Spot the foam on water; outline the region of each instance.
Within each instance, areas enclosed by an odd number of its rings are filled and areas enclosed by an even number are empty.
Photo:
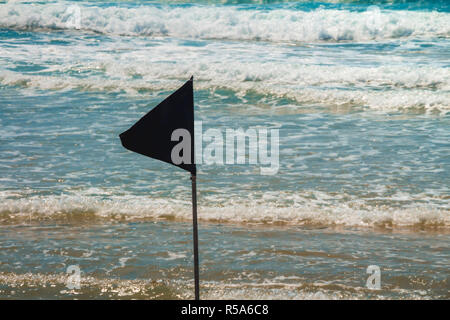
[[[0,273],[0,295],[4,298],[23,298],[28,299],[41,298],[85,299],[192,299],[193,287],[191,281],[156,281],[140,279],[130,280],[107,278],[99,278],[91,276],[83,276],[80,283],[81,289],[67,289],[66,285],[68,280],[68,274],[51,274],[29,273],[22,274],[8,273]],[[266,281],[262,283],[241,283],[237,284],[222,282],[208,282],[202,281],[202,299],[236,299],[269,300],[273,299],[296,300],[313,300],[368,299],[367,289],[360,287],[354,288],[330,284],[316,283],[310,284],[304,283],[296,284]],[[426,290],[403,290],[394,294],[378,293],[376,299],[421,299],[428,298]]]
[[[445,93],[419,90],[377,91],[365,91],[361,90],[347,91],[335,89],[321,89],[290,87],[280,87],[263,84],[257,84],[249,82],[230,82],[224,79],[222,83],[218,80],[201,82],[203,78],[199,75],[199,80],[196,84],[196,89],[229,89],[241,94],[252,92],[259,94],[291,99],[306,106],[317,105],[337,107],[342,106],[361,108],[366,108],[376,111],[388,112],[415,111],[445,115],[450,111],[450,92]],[[21,75],[9,73],[4,73],[0,78],[1,84],[23,86],[29,88],[45,90],[60,90],[75,89],[91,91],[125,92],[132,95],[138,94],[144,90],[150,90],[159,91],[179,87],[180,80],[151,84],[145,81],[105,80],[91,78],[87,79],[67,78],[63,79],[56,77]],[[183,69],[182,74],[186,74]]]
[[[340,196],[322,194],[322,198],[317,201],[306,200],[298,195],[298,202],[289,206],[278,203],[237,199],[231,199],[219,204],[199,204],[199,219],[206,222],[220,223],[276,225],[336,226],[374,228],[417,228],[427,230],[439,230],[444,231],[450,229],[449,205],[437,206],[430,205],[433,199],[428,199],[425,195],[421,198],[416,195],[416,200],[429,204],[423,205],[414,204],[412,207],[374,206],[358,200],[335,203],[322,201],[327,198],[349,198],[344,195]],[[191,221],[191,205],[188,201],[160,198],[152,198],[141,196],[113,196],[108,199],[94,196],[33,196],[25,198],[11,199],[13,194],[9,193],[10,197],[3,197],[0,206],[0,220],[2,224],[25,223],[39,221],[57,222],[62,221],[82,222],[91,220],[108,221],[145,221],[168,220]]]
[[[339,231],[300,227],[269,227],[249,229],[245,226],[216,225],[201,223],[200,235],[202,297],[213,299],[233,298],[250,299],[365,299],[369,298],[398,299],[425,298],[448,299],[447,269],[448,253],[447,247],[448,235],[441,234],[437,236],[421,233],[364,232],[355,230]],[[157,299],[192,298],[193,289],[190,223],[172,223],[166,221],[153,223],[110,223],[76,226],[68,224],[0,226],[0,235],[3,245],[0,254],[4,263],[0,266],[0,297],[5,298],[84,298]],[[372,291],[365,287],[367,265],[376,263],[382,270],[382,290]],[[66,287],[68,280],[67,267],[75,264],[81,269],[80,288],[71,290]]]
[[[411,110],[446,114],[450,108],[450,73],[438,59],[418,64],[414,63],[416,57],[400,56],[408,48],[402,45],[397,47],[398,55],[385,57],[368,54],[365,58],[365,65],[352,64],[355,51],[350,48],[340,49],[338,58],[331,52],[323,52],[320,47],[303,49],[257,44],[252,45],[213,43],[199,45],[185,45],[177,40],[152,43],[151,50],[147,47],[149,43],[144,40],[130,40],[114,39],[99,46],[89,39],[74,39],[69,48],[52,43],[53,38],[48,38],[46,46],[37,46],[33,43],[2,47],[3,68],[0,72],[0,84],[42,90],[66,90],[70,89],[94,91],[125,92],[130,95],[136,95],[144,91],[173,90],[192,74],[196,76],[195,90],[206,90],[227,89],[243,95],[249,92],[294,100],[297,104],[359,107],[386,112]],[[30,62],[44,70],[33,72],[24,72],[22,67]]]
[[[23,298],[27,299],[44,298],[52,298],[93,299],[103,298],[104,299],[186,299],[190,298],[190,294],[185,290],[175,290],[173,283],[172,285],[167,282],[142,280],[130,280],[103,278],[98,278],[84,275],[80,284],[84,290],[68,289],[66,285],[69,279],[67,274],[50,274],[30,273],[20,274],[0,272],[0,295],[4,298]]]
[[[208,7],[202,6],[174,7],[170,6],[114,7],[99,7],[81,4],[80,24],[68,23],[75,11],[67,9],[71,4],[57,4],[53,3],[28,5],[14,2],[0,5],[0,27],[21,30],[60,29],[76,29],[116,35],[147,36],[154,37],[178,37],[196,39],[218,39],[287,42],[362,41],[416,37],[448,37],[450,33],[450,21],[448,13],[432,12],[389,11],[372,8],[365,12],[355,12],[346,10],[320,9],[308,11],[280,9],[268,10],[258,10],[235,7]]]

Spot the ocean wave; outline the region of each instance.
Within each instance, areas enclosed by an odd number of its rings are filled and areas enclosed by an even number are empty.
[[[238,97],[256,94],[271,98],[289,99],[296,110],[300,106],[399,112],[446,114],[450,111],[450,75],[442,58],[430,60],[435,51],[428,52],[428,43],[409,41],[397,44],[394,50],[369,46],[363,60],[365,64],[355,64],[352,59],[359,49],[337,48],[339,55],[330,56],[325,45],[290,46],[264,42],[238,42],[200,41],[195,44],[178,39],[162,39],[150,41],[144,37],[115,37],[96,46],[91,40],[75,34],[64,38],[64,45],[60,45],[60,36],[45,36],[45,45],[36,46],[33,41],[2,47],[2,67],[0,71],[0,85],[42,90],[73,90],[111,92],[124,92],[130,95],[140,95],[149,91],[163,91],[174,90],[186,79],[194,74],[196,90],[230,90]],[[353,41],[390,38],[385,28],[374,38],[368,37],[370,28],[361,25],[367,22],[367,13],[319,9],[314,11],[241,9],[237,7],[208,7],[202,6],[170,7],[144,6],[140,8],[110,7],[101,8],[85,5],[81,7],[81,29],[110,34],[119,34],[179,37],[277,41],[326,41],[317,36],[315,29],[330,28],[339,33],[350,26],[358,35]],[[7,4],[0,7],[0,26],[17,29],[67,29],[66,5],[60,4],[33,5]],[[391,24],[411,24],[415,30],[410,36],[438,36],[449,32],[450,20],[446,14],[434,12],[374,11],[389,20]],[[419,58],[420,52],[425,52],[420,63],[411,63]],[[372,49],[381,50],[381,54],[373,54]],[[328,41],[337,41],[339,37],[332,36]],[[306,31],[301,28],[313,28]]]
[[[424,200],[413,207],[372,206],[364,203],[344,202],[337,204],[319,205],[313,202],[288,206],[270,202],[264,203],[249,200],[243,201],[230,200],[226,203],[199,205],[199,219],[204,222],[219,223],[271,225],[350,227],[393,229],[415,229],[448,231],[450,227],[450,214],[447,208],[437,208],[423,205]],[[105,199],[95,196],[68,196],[34,196],[23,198],[3,197],[0,206],[0,224],[7,224],[42,222],[48,221],[53,222],[118,221],[151,221],[160,220],[191,221],[191,207],[190,202],[171,199],[152,198],[141,196],[115,196]]]
[[[387,73],[378,68],[351,68],[343,67],[333,73],[333,67],[294,67],[275,65],[261,65],[257,68],[252,68],[243,64],[235,63],[225,70],[213,63],[206,66],[202,64],[181,65],[169,68],[165,65],[149,65],[148,72],[143,68],[138,72],[144,75],[140,80],[131,77],[133,66],[112,66],[116,74],[115,78],[92,76],[85,78],[69,76],[59,76],[32,74],[4,71],[0,73],[0,84],[40,90],[73,90],[111,92],[124,92],[130,95],[139,95],[145,92],[174,90],[191,75],[195,76],[195,90],[230,90],[238,96],[243,96],[247,93],[289,99],[301,106],[340,107],[386,112],[410,112],[429,113],[445,115],[450,111],[450,91],[448,90],[449,76],[445,70],[434,68],[417,69],[410,71],[393,68]],[[289,68],[288,72],[282,71]]]
[[[172,37],[198,39],[216,39],[285,42],[325,42],[382,40],[386,39],[450,37],[450,21],[448,13],[392,10],[382,10],[373,6],[363,12],[320,8],[312,11],[306,11],[285,9],[259,10],[237,7],[209,6],[141,6],[136,8],[128,7],[97,7],[87,4],[33,4],[7,3],[0,6],[0,28],[7,28],[19,30],[64,29],[95,32],[104,34],[157,37]]]

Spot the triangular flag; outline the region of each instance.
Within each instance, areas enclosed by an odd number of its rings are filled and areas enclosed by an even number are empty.
[[[123,146],[130,150],[146,156],[172,164],[190,172],[195,175],[196,173],[196,166],[194,160],[194,131],[193,76],[184,85],[168,97],[149,112],[137,122],[128,130],[120,134],[120,138]]]

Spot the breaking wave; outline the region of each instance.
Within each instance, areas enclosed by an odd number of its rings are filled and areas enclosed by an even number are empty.
[[[74,6],[70,4],[22,4],[14,2],[0,5],[0,28],[7,28],[19,30],[36,30],[45,29],[54,30],[69,29],[115,35],[161,37],[175,37],[197,39],[215,39],[284,42],[327,42],[350,41],[366,41],[414,37],[419,38],[450,37],[450,21],[448,13],[392,10],[381,10],[374,6],[363,12],[319,8],[311,11],[306,11],[287,9],[257,10],[245,7],[227,6],[142,6],[134,8],[130,7],[96,7],[89,4]]]
[[[184,63],[174,64],[169,68],[166,64],[151,64],[147,67],[138,68],[137,63],[126,63],[122,65],[114,61],[107,62],[101,62],[107,73],[115,72],[116,76],[112,78],[93,76],[83,78],[68,76],[29,74],[7,71],[0,73],[0,84],[43,90],[69,90],[73,89],[89,91],[123,92],[132,95],[147,91],[160,91],[176,89],[184,79],[188,78],[191,73],[196,75],[196,90],[213,90],[222,89],[234,91],[238,96],[249,93],[290,99],[302,105],[311,105],[355,107],[367,108],[371,110],[384,112],[411,111],[446,114],[450,111],[449,73],[444,69],[427,67],[410,70],[406,67],[383,68],[336,67],[283,65],[260,62],[252,64],[239,63],[229,64],[225,71],[214,61],[207,63],[189,63],[189,71]],[[138,70],[143,79],[133,79],[133,70]],[[345,85],[350,90],[342,90],[337,84]],[[100,68],[94,65],[89,68]]]
[[[427,206],[418,204],[410,207],[376,206],[349,201],[337,204],[319,205],[312,201],[306,204],[282,205],[276,203],[252,201],[243,202],[228,200],[227,203],[199,205],[199,219],[206,222],[269,225],[352,227],[391,229],[415,229],[448,231],[450,227],[450,215],[448,208]],[[74,222],[97,221],[101,222],[116,221],[151,221],[160,220],[191,221],[191,204],[187,201],[182,201],[171,199],[152,198],[141,196],[115,196],[105,199],[94,196],[58,196],[35,196],[24,198],[6,198],[1,201],[0,208],[0,224],[10,224],[34,222]]]

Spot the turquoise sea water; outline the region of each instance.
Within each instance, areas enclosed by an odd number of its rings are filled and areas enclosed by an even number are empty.
[[[450,211],[450,7],[447,1],[195,1],[9,1],[0,3],[0,297],[179,298],[192,297],[190,179],[186,172],[124,150],[117,136],[194,74],[196,119],[203,122],[203,129],[277,128],[280,136],[279,172],[271,176],[260,175],[259,165],[200,165],[198,179],[202,277],[206,298],[448,298]],[[82,289],[73,291],[65,288],[67,266],[79,265],[82,271]],[[367,265],[380,266],[382,291],[374,291],[365,287]]]

